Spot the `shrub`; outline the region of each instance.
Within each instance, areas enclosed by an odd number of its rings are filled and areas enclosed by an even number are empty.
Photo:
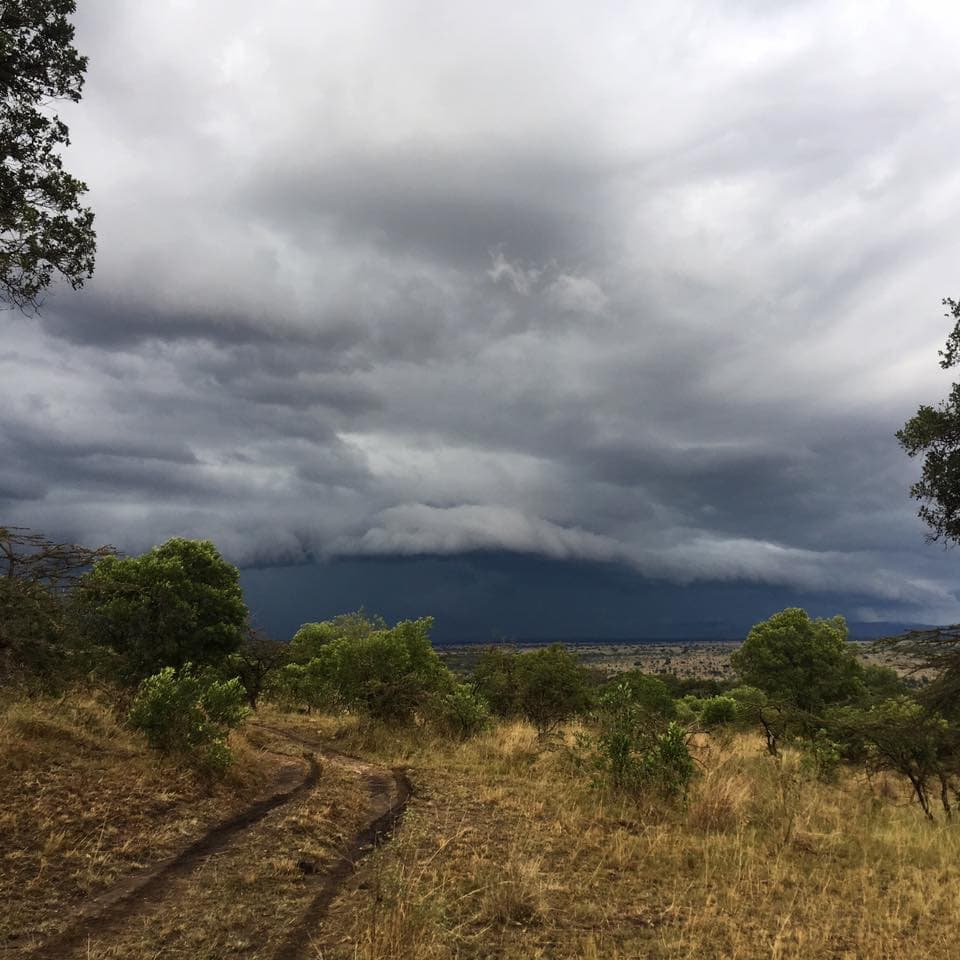
[[[677,722],[652,715],[634,700],[628,683],[614,685],[602,694],[595,713],[595,720],[600,731],[594,740],[587,739],[590,762],[596,773],[595,782],[637,796],[652,790],[667,799],[684,798],[694,773],[694,765],[683,729]]]
[[[290,709],[304,709],[308,712],[314,709],[321,709],[333,706],[337,702],[336,694],[326,663],[322,660],[316,658],[306,663],[288,663],[277,669],[270,679],[265,693],[270,700]]]
[[[616,675],[611,684],[626,684],[629,689],[631,698],[641,709],[652,717],[659,717],[668,719],[676,717],[676,704],[667,684],[660,678],[635,670]]]
[[[926,816],[932,820],[931,790],[939,786],[941,802],[947,817],[951,816],[950,785],[960,759],[960,730],[945,718],[909,697],[902,696],[867,707],[849,706],[833,709],[827,716],[827,734],[837,745],[845,760],[864,764],[871,771],[889,770],[906,778]]]
[[[481,652],[473,669],[472,682],[477,693],[485,699],[493,713],[501,717],[514,717],[521,714],[520,689],[518,670],[518,654],[514,650],[492,645]]]
[[[755,687],[745,686],[740,686],[730,690],[726,695],[734,701],[736,712],[735,723],[739,726],[745,728],[757,725],[760,711],[767,704],[767,697],[762,691]]]
[[[226,658],[220,666],[219,673],[225,678],[236,677],[244,688],[248,704],[252,710],[256,709],[261,695],[270,689],[278,671],[289,662],[290,656],[289,644],[272,640],[265,635],[252,630],[240,649]]]
[[[516,655],[518,703],[522,715],[536,727],[538,735],[542,738],[562,723],[587,708],[589,701],[585,672],[575,657],[562,644],[554,644],[549,647]]]
[[[232,756],[225,743],[228,730],[241,722],[249,712],[244,703],[245,695],[242,685],[235,679],[229,681],[207,680],[196,673],[189,663],[178,671],[169,666],[141,682],[128,716],[131,726],[143,732],[151,746],[163,752],[184,755],[211,771],[221,771],[232,762]]]
[[[338,615],[330,620],[303,624],[294,635],[290,643],[290,657],[296,662],[305,663],[319,656],[324,646],[335,640],[344,638],[354,640],[367,637],[375,631],[382,631],[388,628],[386,623],[379,615],[368,616],[362,608],[355,612]]]
[[[449,688],[453,681],[449,671],[440,660],[432,646],[429,633],[433,623],[432,617],[413,621],[401,621],[392,628],[373,631],[367,635],[341,637],[326,645],[317,659],[329,680],[337,698],[345,706],[363,711],[378,719],[402,722],[410,720],[419,705],[423,705],[430,694]]]
[[[707,728],[716,727],[734,723],[737,718],[737,701],[729,696],[717,696],[704,701],[700,713],[700,723]]]
[[[438,693],[431,698],[429,706],[429,715],[435,726],[442,732],[450,736],[466,739],[482,731],[490,722],[490,711],[487,702],[467,684],[457,683],[448,692]]]

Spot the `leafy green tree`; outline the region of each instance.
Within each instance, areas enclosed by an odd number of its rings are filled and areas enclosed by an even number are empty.
[[[491,646],[484,649],[478,657],[472,672],[472,682],[475,690],[489,705],[491,711],[496,715],[502,717],[514,717],[521,713],[518,665],[518,656],[515,650],[501,646]]]
[[[709,728],[723,726],[735,723],[737,719],[737,701],[730,696],[722,695],[704,700],[700,714],[700,721],[703,726]]]
[[[517,655],[517,675],[520,711],[534,725],[541,738],[554,730],[562,723],[588,707],[589,697],[585,671],[576,658],[561,644],[553,644],[548,647]]]
[[[365,635],[342,636],[324,645],[311,665],[326,678],[340,703],[349,708],[360,710],[378,719],[400,722],[409,721],[431,694],[452,689],[455,681],[434,650],[429,635],[434,620],[428,617],[410,621],[401,621],[392,628],[375,630]]]
[[[921,405],[916,413],[895,436],[910,457],[923,456],[922,476],[910,489],[911,496],[921,503],[918,514],[929,526],[928,540],[960,543],[960,384],[954,383],[946,400],[935,406]],[[953,321],[954,325],[944,349],[939,352],[941,368],[949,369],[960,363],[960,302],[947,298],[941,302],[949,308],[945,316]]]
[[[660,678],[646,674],[639,670],[633,670],[616,675],[610,683],[626,685],[635,704],[652,717],[671,719],[676,716],[676,704],[667,684]]]
[[[387,629],[387,623],[380,616],[368,615],[361,609],[355,612],[337,615],[330,620],[303,624],[293,636],[290,646],[291,658],[296,662],[305,663],[317,657],[324,646],[334,640],[345,638],[351,640],[365,638],[375,631]]]
[[[167,666],[180,667],[189,661],[201,665],[217,665],[240,647],[246,634],[247,614],[237,568],[225,561],[212,542],[174,538],[138,557],[124,558],[109,556],[102,559],[81,580],[79,597],[88,633],[116,654],[118,679],[128,682],[142,679]]]
[[[465,739],[477,734],[490,724],[490,711],[486,702],[469,684],[455,683],[450,688],[433,694],[429,699],[427,705],[427,713],[434,726],[448,736]]]
[[[319,657],[304,664],[293,662],[281,666],[270,678],[265,693],[270,700],[288,708],[303,709],[308,713],[313,710],[331,707],[336,704],[336,693],[329,675],[330,671],[327,664]]]
[[[87,62],[73,47],[74,29],[69,18],[75,11],[75,0],[8,0],[0,6],[0,244],[0,300],[23,309],[35,308],[56,273],[62,274],[75,289],[93,274],[95,245],[92,212],[80,203],[87,186],[64,170],[59,148],[69,143],[68,127],[48,106],[55,100],[79,101]]]
[[[770,700],[780,705],[811,714],[821,711],[826,705],[841,702],[855,696],[862,687],[860,665],[848,646],[846,622],[842,616],[825,619],[813,619],[801,608],[787,608],[753,627],[742,645],[731,657],[732,665],[745,683],[763,691]]]
[[[275,673],[290,661],[289,644],[273,640],[259,631],[251,630],[239,649],[226,657],[219,671],[226,677],[236,677],[244,689],[250,709],[256,710],[260,697],[269,687]]]

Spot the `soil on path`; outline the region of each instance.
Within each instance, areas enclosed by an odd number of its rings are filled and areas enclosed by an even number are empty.
[[[286,755],[269,795],[205,833],[173,857],[115,885],[75,911],[68,927],[40,944],[8,954],[20,960],[81,957],[87,960],[116,960],[134,958],[218,958],[236,957],[293,960],[304,955],[307,941],[325,915],[329,905],[363,856],[388,835],[400,818],[411,792],[407,776],[328,749],[318,737],[302,729],[294,731],[264,724],[251,724],[251,732],[262,738],[264,748]]]

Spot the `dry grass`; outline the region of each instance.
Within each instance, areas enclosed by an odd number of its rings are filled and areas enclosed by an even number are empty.
[[[239,737],[233,743],[241,759],[227,780],[216,785],[149,752],[141,738],[118,723],[111,711],[93,696],[55,700],[16,700],[0,708],[0,902],[0,944],[14,937],[47,933],[69,921],[73,906],[121,878],[174,853],[210,825],[226,818],[259,791],[275,761],[258,753]]]
[[[717,742],[702,736],[696,746],[703,772],[685,808],[667,809],[654,801],[642,806],[598,793],[573,772],[565,748],[539,749],[531,730],[520,725],[503,726],[463,746],[384,733],[360,726],[340,732],[345,743],[414,765],[420,788],[398,837],[364,870],[336,905],[317,939],[316,956],[360,960],[396,958],[733,958],[898,958],[908,952],[935,959],[956,957],[955,931],[960,914],[960,831],[947,825],[928,825],[900,788],[888,780],[870,784],[848,773],[834,786],[811,781],[795,756],[775,763],[752,735]]]
[[[0,888],[3,934],[56,927],[80,900],[139,866],[164,857],[254,795],[276,758],[255,748],[283,749],[271,725],[312,741],[331,739],[347,752],[410,768],[416,791],[397,836],[351,878],[302,955],[329,960],[458,960],[550,958],[684,958],[886,960],[913,953],[934,960],[956,957],[954,932],[960,917],[960,828],[928,824],[896,781],[844,775],[833,786],[810,780],[797,756],[772,760],[756,737],[698,738],[694,745],[701,773],[686,805],[671,808],[652,799],[641,804],[596,791],[572,760],[568,739],[543,745],[525,724],[503,724],[466,743],[446,742],[422,730],[396,731],[348,718],[267,716],[248,728],[234,781],[214,787],[157,760],[95,700],[8,705],[0,715]],[[89,958],[270,956],[310,903],[316,882],[297,868],[297,860],[314,862],[320,872],[371,813],[362,767],[325,765],[317,790],[277,810],[165,891],[163,901],[141,910],[78,954]]]

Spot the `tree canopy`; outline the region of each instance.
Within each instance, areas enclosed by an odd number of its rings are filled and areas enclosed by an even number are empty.
[[[212,542],[174,538],[138,557],[104,557],[81,581],[80,603],[86,612],[87,629],[101,643],[111,648],[119,659],[119,671],[126,680],[139,680],[167,666],[179,668],[189,661],[199,665],[215,664],[239,648],[245,637],[247,615],[237,568],[226,562]]]
[[[812,619],[802,608],[787,608],[753,627],[739,650],[732,655],[731,662],[744,682],[763,691],[773,700],[784,706],[811,713],[821,710],[825,705],[840,702],[855,695],[861,686],[859,664],[847,646],[847,626],[842,616],[825,619]]]
[[[92,211],[80,203],[87,185],[64,170],[59,149],[70,142],[68,127],[49,106],[54,100],[80,101],[87,60],[73,46],[74,28],[68,17],[75,12],[75,0],[9,0],[0,6],[0,267],[0,302],[23,309],[36,308],[55,274],[62,274],[75,289],[81,286],[93,273],[95,248]]]
[[[960,384],[954,382],[947,398],[936,406],[921,405],[916,414],[895,434],[900,444],[910,457],[923,456],[922,476],[910,489],[911,496],[921,503],[918,514],[930,527],[928,538],[933,541],[960,542]],[[960,302],[947,297],[942,303],[949,309],[945,316],[953,321],[954,325],[943,350],[939,351],[941,368],[948,369],[960,364]]]

